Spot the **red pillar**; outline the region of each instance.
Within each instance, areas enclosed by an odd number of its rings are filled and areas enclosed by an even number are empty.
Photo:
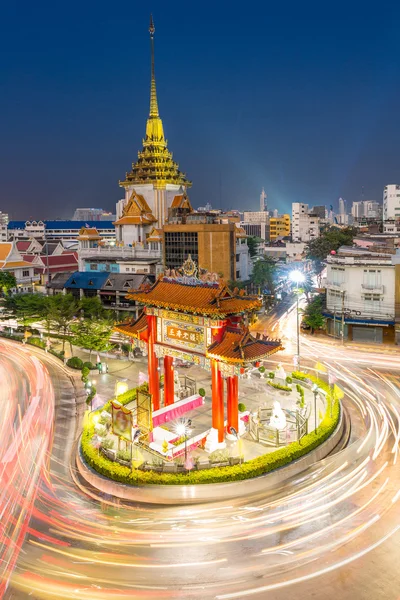
[[[224,408],[223,385],[223,379],[218,367],[218,362],[212,359],[211,364],[212,386],[212,427],[218,430],[218,442],[223,442],[224,438]]]
[[[164,405],[166,406],[170,405],[174,403],[174,378],[173,357],[169,356],[164,356]]]
[[[238,433],[238,376],[233,376],[228,378],[228,386],[227,409],[227,430],[230,434],[230,427],[234,427]]]
[[[148,326],[148,364],[149,386],[149,393],[152,394],[153,408],[154,411],[160,409],[159,371],[158,373],[158,360],[155,354],[154,345],[156,341],[156,331],[157,317],[153,315],[146,315]]]

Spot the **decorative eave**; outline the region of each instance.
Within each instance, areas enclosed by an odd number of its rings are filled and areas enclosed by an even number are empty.
[[[225,332],[221,341],[216,342],[209,347],[206,352],[207,359],[208,357],[227,364],[235,364],[243,367],[250,363],[264,359],[277,352],[283,348],[280,340],[272,340],[266,336],[261,337],[259,333],[254,338],[247,328],[243,330],[228,328]]]
[[[147,339],[147,332],[148,326],[146,316],[144,312],[142,312],[138,319],[135,322],[133,319],[127,322],[115,325],[114,330],[135,339]]]

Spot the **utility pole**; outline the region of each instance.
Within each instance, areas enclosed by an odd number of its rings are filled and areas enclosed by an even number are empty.
[[[344,346],[344,330],[345,320],[344,305],[345,291],[342,291],[342,321],[341,325],[342,325],[341,331],[342,343]]]
[[[333,336],[335,340],[336,336],[336,308],[334,308],[334,316],[333,323],[334,327],[333,328]]]

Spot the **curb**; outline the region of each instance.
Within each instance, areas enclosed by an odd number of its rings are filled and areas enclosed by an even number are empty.
[[[346,415],[341,409],[340,420],[333,434],[319,446],[304,456],[285,466],[255,478],[232,482],[191,485],[152,485],[136,487],[116,482],[98,473],[86,463],[81,451],[81,445],[79,441],[76,457],[76,466],[82,478],[90,485],[102,493],[128,501],[151,504],[172,505],[192,504],[223,501],[255,494],[266,495],[268,490],[282,485],[284,481],[297,475],[317,462],[327,457],[331,454],[339,443],[345,427]]]

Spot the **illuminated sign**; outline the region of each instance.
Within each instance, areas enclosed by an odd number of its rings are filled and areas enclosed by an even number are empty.
[[[167,329],[167,336],[171,338],[194,343],[198,345],[201,343],[201,334],[198,332],[191,332],[184,329],[178,327],[168,326]]]

